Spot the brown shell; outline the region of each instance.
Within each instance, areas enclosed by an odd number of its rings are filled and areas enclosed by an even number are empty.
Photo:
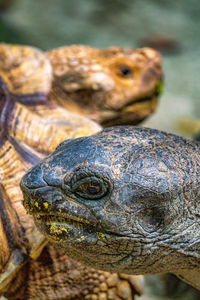
[[[98,120],[108,120],[112,109],[117,106],[128,110],[127,100],[118,104],[115,94],[120,92],[125,98],[129,95],[132,83],[126,81],[122,84],[116,76],[106,71],[101,82],[97,81],[100,68],[103,75],[103,69],[115,68],[116,61],[124,64],[132,60],[141,67],[135,81],[134,94],[139,98],[148,95],[155,87],[160,77],[160,62],[159,57],[154,51],[149,49],[137,50],[113,48],[102,50],[81,46],[66,47],[51,51],[45,54],[37,49],[25,46],[0,44],[0,51],[0,243],[0,293],[7,293],[10,299],[14,299],[19,291],[26,286],[27,291],[21,299],[35,299],[36,286],[42,295],[40,299],[62,299],[56,292],[62,285],[62,294],[64,299],[73,299],[69,286],[64,284],[70,279],[63,272],[63,266],[75,266],[77,264],[49,245],[43,250],[47,242],[43,236],[37,231],[31,216],[27,215],[22,204],[22,195],[18,185],[23,174],[42,157],[54,150],[59,143],[66,139],[93,134],[101,129],[100,125],[80,115],[91,116],[92,110],[95,116],[101,115]],[[95,271],[78,265],[77,278],[87,277],[82,286],[78,280],[72,279],[76,291],[75,299],[108,299],[108,280],[114,276],[109,273]],[[115,284],[109,293],[114,293],[109,299],[133,299],[133,286],[140,294],[142,278],[138,281],[129,275],[116,275]],[[75,72],[73,68],[68,74],[67,68],[76,66],[78,61],[79,71],[87,64],[87,68],[84,72],[84,80],[80,80],[76,77],[69,83]],[[90,95],[100,108],[102,102],[106,110],[106,118],[102,117],[102,110],[96,109],[92,102],[88,103]],[[93,90],[98,90],[98,83],[104,92],[98,98],[93,97]],[[77,96],[79,100],[83,98],[91,108],[88,112],[85,105],[74,102]],[[44,282],[39,286],[40,276],[44,277],[49,286],[48,291],[44,289]],[[42,250],[43,255],[48,261],[39,271],[42,263],[39,259]],[[111,91],[110,86],[115,80],[120,89]],[[155,76],[143,76],[149,72],[155,71]],[[57,290],[53,286],[54,279],[57,283]],[[57,281],[55,279],[55,271],[59,274]],[[89,289],[84,288],[91,282]],[[97,279],[94,284],[93,276]],[[29,274],[24,278],[25,272]],[[88,88],[89,92],[83,93]],[[143,90],[140,90],[143,82]],[[110,93],[104,93],[110,89]]]

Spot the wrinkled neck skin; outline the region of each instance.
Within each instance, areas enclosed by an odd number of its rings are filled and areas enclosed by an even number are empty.
[[[192,162],[196,161],[190,171],[191,175],[196,177],[195,184],[195,188],[192,182],[188,187],[188,191],[184,191],[186,196],[189,192],[190,187],[194,194],[190,196],[191,200],[187,202],[186,211],[186,215],[189,214],[187,219],[188,223],[188,227],[182,232],[182,238],[183,242],[181,246],[177,252],[177,256],[183,254],[183,262],[177,269],[172,272],[187,283],[191,285],[200,291],[200,193],[200,189],[199,185],[200,183],[199,179],[200,173],[200,166],[199,162],[200,158],[200,143],[194,143],[194,157],[189,161]],[[184,231],[185,233],[183,236]]]
[[[197,182],[196,188],[193,190],[195,195],[191,196],[191,201],[189,201],[186,207],[189,210],[185,213],[188,213],[188,217],[187,219],[188,223],[188,227],[184,232],[186,233],[182,237],[183,242],[182,243],[177,254],[183,253],[183,263],[177,269],[172,272],[187,283],[191,285],[200,291],[200,194],[199,189],[200,191],[199,182],[200,170],[199,165],[200,155],[199,155],[198,161],[194,169],[192,167],[191,172],[192,176],[196,176],[196,184]],[[195,155],[200,152],[200,142],[197,146]],[[192,185],[190,189],[193,189]]]

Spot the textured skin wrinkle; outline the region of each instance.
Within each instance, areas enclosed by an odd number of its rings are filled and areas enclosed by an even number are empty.
[[[103,230],[108,228],[112,232],[120,233],[120,237],[101,231],[102,235],[98,233],[98,227],[94,226],[88,232],[86,224],[71,224],[67,222],[67,215],[73,214],[77,200],[76,191],[71,191],[70,202],[66,202],[66,197],[62,192],[62,198],[55,206],[49,195],[45,194],[39,200],[41,205],[30,212],[36,216],[44,212],[48,219],[48,214],[56,213],[62,205],[62,212],[66,217],[65,221],[42,224],[36,219],[38,228],[59,246],[63,248],[67,254],[87,265],[113,272],[123,272],[131,274],[151,274],[167,272],[174,273],[200,290],[200,243],[199,192],[200,152],[199,143],[189,141],[174,135],[151,129],[124,126],[105,129],[101,133],[79,140],[67,143],[46,158],[24,176],[21,183],[25,205],[35,201],[34,192],[28,189],[29,182],[34,181],[35,187],[39,178],[34,178],[30,175],[36,168],[43,169],[43,177],[48,177],[48,185],[57,191],[57,187],[52,185],[55,179],[61,182],[68,173],[71,177],[79,167],[82,178],[91,176],[91,169],[103,180],[107,163],[111,173],[110,180],[113,187],[109,194],[95,200],[85,199],[83,203],[79,201],[79,214],[83,216],[90,222],[90,216],[94,215]],[[41,208],[44,201],[52,204],[50,212],[46,212]],[[54,226],[53,232],[49,226]],[[75,174],[74,181],[78,180]],[[54,169],[59,168],[59,173]]]

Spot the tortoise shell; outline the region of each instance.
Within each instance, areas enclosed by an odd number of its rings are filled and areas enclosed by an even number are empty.
[[[52,75],[51,66],[48,60],[42,52],[36,49],[29,47],[6,45],[0,45],[0,75],[1,79],[0,118],[0,205],[1,209],[0,216],[0,237],[1,241],[0,264],[0,290],[4,289],[23,265],[30,258],[37,258],[46,243],[46,239],[37,231],[32,218],[27,215],[22,204],[22,196],[19,186],[20,179],[27,169],[40,160],[40,158],[54,150],[58,144],[68,137],[72,138],[93,133],[100,130],[100,126],[85,118],[66,111],[50,103],[48,99],[48,94],[51,87]],[[46,119],[43,118],[45,113]]]

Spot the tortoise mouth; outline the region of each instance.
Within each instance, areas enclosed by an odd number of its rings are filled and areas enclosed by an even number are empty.
[[[154,89],[145,96],[134,99],[130,99],[130,101],[122,107],[118,109],[116,109],[116,111],[123,112],[125,110],[126,112],[126,108],[133,107],[144,104],[147,108],[152,106],[152,102],[158,101],[158,98],[162,92],[162,81],[160,81],[154,88]],[[157,105],[157,102],[156,103]],[[142,106],[141,107],[142,109]]]
[[[88,235],[95,234],[97,239],[104,236],[104,235],[116,237],[124,237],[121,234],[111,231],[107,228],[105,229],[101,226],[82,218],[76,216],[63,214],[49,214],[41,213],[39,214],[34,214],[34,218],[37,225],[49,238],[55,240],[53,241],[58,241],[62,240],[82,238],[82,239]]]
[[[51,224],[55,222],[62,224],[71,224],[75,226],[82,225],[88,226],[95,227],[95,224],[91,224],[88,220],[78,217],[72,215],[58,214],[53,214],[39,213],[41,214],[36,213],[35,215],[34,213],[34,219],[38,222],[45,224]]]
[[[159,95],[156,91],[154,92],[150,95],[142,98],[140,98],[128,103],[121,108],[120,111],[122,111],[126,110],[126,108],[130,107],[134,107],[138,105],[139,104],[143,104],[151,106],[152,102],[156,100],[154,99],[158,99]]]
[[[106,127],[118,125],[136,125],[140,122],[144,120],[146,118],[157,108],[158,102],[158,98],[160,94],[156,88],[151,94],[142,98],[135,99],[129,102],[122,107],[118,108],[113,108],[109,110],[108,109],[106,110],[107,114],[106,117],[104,114],[102,120],[95,120],[97,121],[104,127]]]

